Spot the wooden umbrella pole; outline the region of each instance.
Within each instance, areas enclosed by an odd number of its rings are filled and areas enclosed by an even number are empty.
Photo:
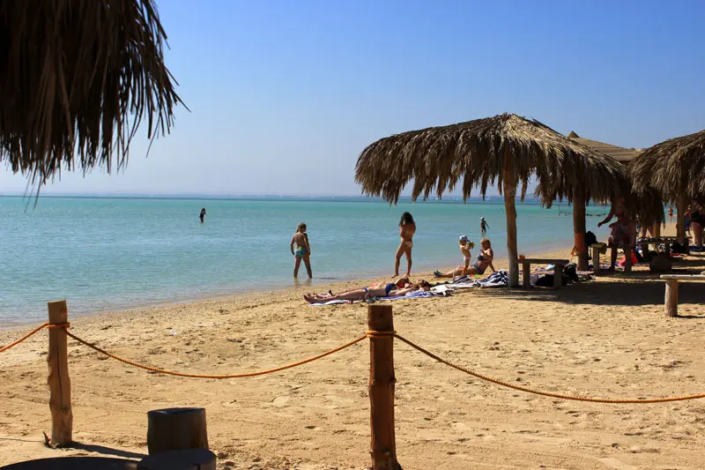
[[[517,238],[517,231],[516,222],[517,216],[515,203],[517,182],[513,170],[511,162],[511,155],[509,149],[505,147],[504,156],[503,181],[503,188],[507,227],[507,252],[509,260],[509,287],[519,287],[518,259]]]
[[[685,242],[686,231],[685,230],[685,214],[687,203],[687,197],[685,196],[679,195],[676,202],[677,214],[677,239],[679,243],[684,244]]]
[[[577,188],[574,194],[573,208],[574,241],[578,259],[578,270],[585,271],[588,269],[588,264],[587,255],[588,251],[585,245],[586,221],[586,201],[584,188]]]
[[[68,363],[67,336],[65,328],[49,329],[49,346],[47,360],[49,372],[48,381],[50,392],[50,408],[52,416],[52,444],[58,446],[64,446],[72,443],[72,428],[73,418],[71,406],[71,392]],[[48,302],[49,325],[59,325],[67,323],[68,319],[67,305],[65,300]]]
[[[393,336],[372,334],[370,338],[370,371],[369,392],[371,408],[371,453],[373,470],[401,470],[396,454],[394,415],[394,404],[395,382],[393,354]],[[394,332],[392,307],[388,305],[370,305],[368,309],[368,327],[371,332]]]

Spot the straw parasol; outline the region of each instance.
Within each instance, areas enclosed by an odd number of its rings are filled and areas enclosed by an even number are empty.
[[[629,164],[629,172],[635,192],[643,193],[652,188],[659,192],[662,198],[671,203],[676,203],[678,213],[677,236],[682,243],[685,239],[684,213],[689,199],[702,200],[705,196],[705,130],[699,132],[665,141],[645,150]]]
[[[412,197],[414,201],[421,195],[425,199],[434,192],[439,198],[447,191],[452,191],[460,182],[464,199],[470,197],[473,186],[478,188],[483,198],[489,186],[496,182],[505,200],[507,227],[507,247],[510,264],[510,286],[518,286],[518,272],[515,199],[517,186],[521,182],[521,201],[525,197],[530,177],[535,176],[538,182],[536,194],[547,207],[556,199],[566,199],[574,205],[574,232],[585,234],[585,204],[591,199],[606,201],[612,199],[615,193],[627,187],[625,173],[621,165],[609,157],[568,139],[542,123],[512,114],[501,115],[442,127],[435,127],[407,132],[382,139],[370,145],[361,154],[356,165],[356,181],[361,184],[363,193],[382,197],[391,203],[397,203],[402,189],[413,180]]]
[[[109,173],[114,163],[119,168],[127,162],[129,145],[143,119],[147,122],[147,138],[168,132],[173,124],[173,108],[181,101],[174,89],[175,81],[164,64],[163,47],[166,37],[153,0],[0,0],[0,149],[0,162],[29,178],[30,183],[39,187],[60,173],[62,167],[68,170],[102,167]]]
[[[658,192],[653,189],[639,194],[632,191],[624,195],[626,204],[630,212],[643,226],[652,227],[652,231],[656,237],[659,232],[661,224],[665,222],[664,210],[662,201]],[[570,139],[611,157],[626,166],[633,160],[640,155],[642,149],[625,148],[602,142],[581,137],[572,130],[566,137]]]

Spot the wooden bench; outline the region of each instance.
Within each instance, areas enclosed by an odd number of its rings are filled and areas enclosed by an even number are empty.
[[[678,308],[678,281],[701,281],[705,280],[705,271],[703,274],[695,275],[661,275],[660,278],[664,280],[666,284],[665,293],[665,312],[667,316],[676,317],[678,314],[677,310]]]
[[[593,269],[595,276],[599,275],[601,271],[600,264],[600,250],[605,244],[591,244],[592,251],[593,265]],[[626,260],[625,261],[625,267],[624,265],[625,272],[632,272],[632,248],[629,246],[607,246],[608,249],[609,247],[613,252],[621,247],[624,252]]]
[[[554,288],[558,289],[562,287],[562,274],[564,267],[571,261],[564,259],[550,259],[524,258],[520,257],[518,261],[522,264],[523,276],[523,284],[524,288],[529,289],[531,286],[531,264],[552,264],[555,266],[554,271]]]
[[[677,237],[655,237],[657,238],[643,239],[639,240],[639,243],[642,249],[642,252],[645,254],[649,252],[649,245],[653,244],[657,246],[661,244],[665,244],[665,252],[670,258],[671,247],[671,243],[677,241]]]

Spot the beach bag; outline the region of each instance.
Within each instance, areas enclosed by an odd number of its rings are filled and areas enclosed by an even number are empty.
[[[651,272],[660,273],[666,272],[670,272],[672,267],[672,263],[668,256],[664,253],[659,253],[652,259],[649,266]]]
[[[684,246],[680,243],[676,241],[671,246],[671,252],[673,253],[686,254],[687,252]]]
[[[636,264],[639,262],[634,250],[631,252],[632,258],[632,265]],[[619,266],[624,267],[626,263],[626,255],[624,255],[618,264]]]
[[[565,266],[563,271],[564,283],[565,286],[566,277],[568,281],[570,283],[576,282],[580,282],[577,272],[577,266],[574,262]]]

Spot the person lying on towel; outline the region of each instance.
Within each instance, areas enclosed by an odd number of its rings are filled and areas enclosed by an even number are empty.
[[[317,294],[313,293],[304,295],[304,299],[309,303],[322,303],[335,300],[362,301],[372,298],[379,297],[402,297],[409,293],[420,289],[426,291],[430,289],[430,284],[424,280],[420,280],[418,283],[408,284],[404,287],[400,287],[395,283],[388,283],[384,285],[375,287],[373,286],[348,291],[337,294],[333,294],[330,290],[327,294]]]

